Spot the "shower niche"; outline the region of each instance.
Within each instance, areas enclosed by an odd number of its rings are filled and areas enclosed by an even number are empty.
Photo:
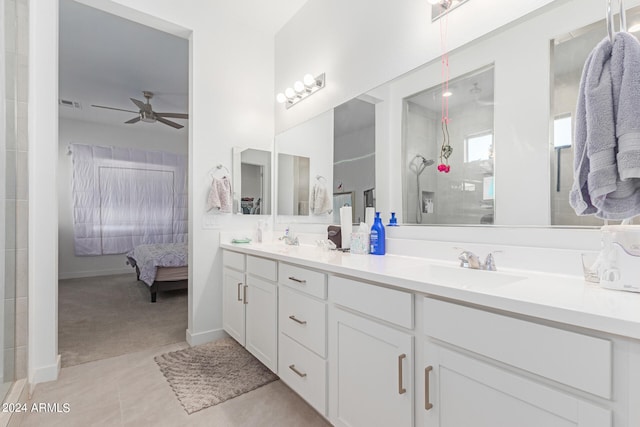
[[[494,66],[490,65],[450,81],[448,88],[449,96],[444,97],[441,84],[404,98],[403,103],[403,163],[403,220],[404,224],[493,224],[495,212],[494,171]],[[452,149],[448,159],[449,171],[440,171],[437,166],[447,162],[443,152],[443,141],[446,134]],[[443,127],[443,117],[448,117],[448,127]]]

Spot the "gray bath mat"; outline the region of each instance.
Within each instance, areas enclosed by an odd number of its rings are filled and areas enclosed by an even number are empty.
[[[234,340],[230,338],[225,338],[214,342],[156,356],[155,360],[186,412],[190,414],[225,401],[262,386],[279,378]]]

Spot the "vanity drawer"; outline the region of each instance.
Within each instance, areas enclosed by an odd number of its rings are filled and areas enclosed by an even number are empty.
[[[280,262],[278,275],[279,279],[279,283],[288,285],[296,289],[322,299],[326,299],[326,274],[300,267]]]
[[[335,303],[408,329],[413,329],[413,295],[409,293],[340,277],[331,276],[329,280],[329,291],[331,300]]]
[[[281,286],[279,296],[279,318],[280,332],[285,334],[292,338],[322,357],[326,357],[327,310],[327,306],[324,302],[316,300],[287,288]]]
[[[245,271],[245,255],[240,253],[236,252],[225,250],[223,252],[223,264],[228,267],[232,268],[239,271]]]
[[[258,257],[247,255],[246,264],[247,262],[247,273],[251,274],[251,275],[264,278],[273,282],[277,281],[277,262],[273,260]]]
[[[612,373],[612,345],[610,341],[502,315],[429,298],[424,298],[424,330],[426,335],[541,376],[608,399],[611,399]]]
[[[295,391],[308,403],[324,416],[327,416],[326,399],[326,361],[300,345],[285,335],[281,333],[279,344],[279,363],[278,370],[280,378],[284,382]]]

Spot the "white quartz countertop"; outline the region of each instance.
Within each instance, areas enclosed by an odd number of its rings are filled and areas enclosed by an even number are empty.
[[[640,293],[634,293],[604,289],[592,284],[587,284],[579,277],[510,269],[503,269],[497,272],[463,269],[455,262],[445,262],[423,258],[387,254],[383,256],[350,254],[336,251],[327,251],[311,246],[287,246],[282,243],[264,244],[240,244],[222,243],[221,248],[251,255],[260,256],[354,278],[378,283],[398,289],[422,294],[442,297],[491,308],[595,330],[640,340]]]

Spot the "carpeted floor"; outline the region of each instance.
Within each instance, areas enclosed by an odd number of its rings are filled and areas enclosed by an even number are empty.
[[[60,280],[58,302],[59,306],[58,341],[59,349],[62,359],[62,366],[66,367],[184,341],[187,327],[187,290],[181,290],[158,293],[156,304],[151,303],[147,285],[137,281],[133,270],[131,274],[76,279]]]
[[[276,375],[260,362],[232,338],[225,338],[213,342],[156,356],[155,360],[184,409],[189,414],[202,410],[256,389],[278,379]]]

